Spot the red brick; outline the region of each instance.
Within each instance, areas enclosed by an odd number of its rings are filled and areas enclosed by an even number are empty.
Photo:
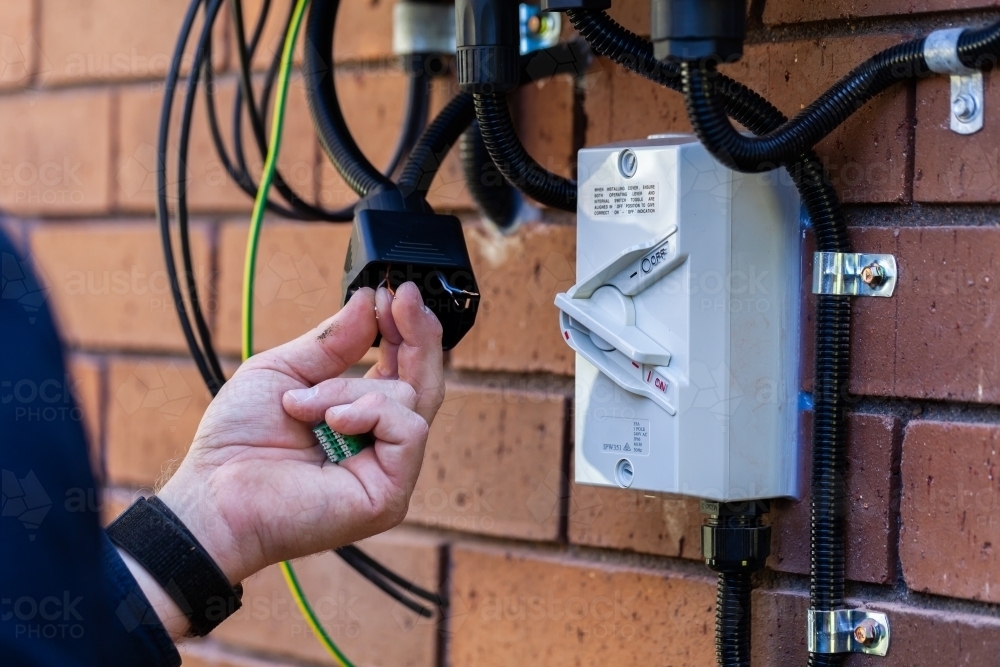
[[[847,658],[846,667],[915,667],[919,665],[954,665],[985,666],[996,664],[996,657],[1000,652],[1000,620],[994,617],[934,609],[925,609],[901,603],[847,600],[846,606],[850,608],[862,606],[888,615],[891,629],[891,641],[888,654],[884,657],[855,654]],[[806,663],[808,658],[805,642],[808,595],[803,592],[758,590],[753,593],[753,630],[752,634],[753,662],[754,667],[798,667]]]
[[[570,505],[568,511],[569,543],[612,549],[626,550],[672,557],[701,559],[700,530],[703,520],[697,499],[667,494],[659,494],[577,484],[573,482],[570,487]]]
[[[573,374],[574,355],[561,339],[557,310],[553,304],[555,296],[575,284],[575,227],[533,223],[521,227],[511,235],[503,236],[483,226],[467,225],[466,236],[482,299],[476,325],[451,354],[452,365],[460,369],[529,372],[542,371],[563,374]]]
[[[36,70],[37,45],[33,36],[34,0],[7,0],[0,8],[0,24],[4,33],[0,37],[0,89],[16,89],[26,85]]]
[[[763,19],[766,24],[793,23],[878,16],[891,16],[991,7],[998,6],[996,0],[925,0],[918,2],[911,0],[838,0],[831,2],[813,2],[809,0],[768,0],[765,5]]]
[[[0,181],[0,204],[6,211],[25,214],[83,215],[104,212],[110,207],[110,148],[112,97],[106,90],[80,90],[51,93],[28,93],[0,98],[0,163],[4,176]]]
[[[900,396],[981,402],[1000,401],[1000,361],[995,343],[999,328],[993,316],[998,307],[997,292],[1000,287],[1000,233],[994,228],[941,227],[932,229],[906,228],[899,230],[897,256],[900,261],[900,280],[897,284],[897,326],[894,394]]]
[[[113,348],[166,351],[187,351],[173,303],[166,274],[158,230],[152,221],[132,224],[100,223],[50,223],[36,227],[31,234],[31,248],[36,267],[46,282],[50,301],[58,317],[65,340],[72,345],[100,349]],[[211,301],[208,279],[211,272],[208,237],[205,229],[196,225],[192,231],[193,263],[202,298]]]
[[[816,149],[841,197],[846,203],[910,201],[911,185],[908,166],[913,158],[912,141],[913,120],[909,112],[912,90],[907,83],[890,88],[851,116],[846,122],[817,145]],[[906,40],[908,35],[890,34],[886,35],[842,37],[772,44],[768,49],[770,75],[767,90],[757,90],[791,118],[856,66],[875,53]]]
[[[187,7],[187,3],[161,0],[139,3],[122,0],[39,0],[41,53],[42,57],[40,78],[47,85],[130,79],[162,80],[167,72]],[[213,45],[213,61],[217,67],[224,66],[226,57],[226,43],[222,31],[228,23],[227,11],[224,7],[216,23]],[[193,56],[194,46],[201,31],[200,18],[192,33],[187,64]]]
[[[126,211],[155,212],[157,190],[156,171],[156,149],[163,87],[144,85],[123,88],[120,94],[121,106],[117,137],[118,155],[114,188],[118,206]],[[249,213],[254,200],[231,179],[217,153],[209,129],[202,89],[195,104],[187,164],[189,208],[193,211],[239,211]],[[306,200],[313,201],[315,186],[316,139],[300,77],[291,82],[279,167],[287,182]],[[228,77],[217,82],[215,100],[220,129],[227,146],[231,145],[232,105],[237,87],[236,78]],[[171,130],[171,149],[168,153],[168,198],[171,203],[176,202],[177,166],[177,148],[179,136],[179,121],[183,105],[184,89],[180,89],[174,103]],[[262,162],[245,113],[243,132],[246,159],[253,178],[258,181]],[[272,189],[272,198],[280,201],[280,196]]]
[[[935,399],[988,403],[1000,400],[1000,360],[992,343],[998,335],[992,314],[996,308],[995,287],[1000,281],[995,268],[1000,236],[996,229],[985,227],[907,227],[899,228],[851,228],[852,247],[857,251],[894,254],[900,270],[894,297],[888,299],[876,298],[854,299],[852,306],[852,371],[850,389],[855,394]],[[811,390],[813,369],[813,335],[814,297],[809,296],[805,310],[803,373],[807,390]],[[806,244],[807,275],[811,276],[812,246]]]
[[[903,446],[902,468],[903,490],[902,502],[901,559],[905,580],[912,589],[943,595],[1000,603],[1000,451],[1000,429],[996,425],[917,421],[909,424]]]
[[[103,398],[102,393],[102,371],[100,362],[96,357],[80,354],[73,354],[68,357],[68,368],[73,396],[85,429],[92,468],[99,477],[103,477],[103,464],[101,435]]]
[[[166,480],[180,462],[192,441],[201,418],[211,398],[193,362],[186,358],[178,359],[113,357],[108,362],[108,393],[106,445],[105,455],[108,478],[112,483],[148,487]]]
[[[650,0],[615,0],[608,11],[609,15],[624,27],[639,35],[646,36],[650,35]]]
[[[367,159],[380,170],[384,169],[395,149],[405,112],[407,77],[395,67],[383,66],[371,70],[361,67],[340,68],[334,80],[344,116],[353,137]],[[321,157],[321,175],[319,200],[325,207],[340,208],[356,201],[358,197],[341,178],[325,153]]]
[[[848,416],[848,466],[846,482],[849,494],[846,521],[846,573],[849,580],[886,584],[895,582],[897,557],[897,533],[898,445],[901,438],[901,424],[895,417],[854,413]],[[771,522],[773,527],[772,552],[768,565],[775,570],[808,575],[810,567],[810,502],[808,493],[801,501],[780,500],[772,504]],[[801,432],[804,443],[801,473],[804,487],[808,490],[810,477],[812,417],[810,412],[803,421]]]
[[[266,220],[259,242],[255,283],[255,349],[260,350],[270,348],[297,337],[337,312],[341,305],[341,280],[350,232],[350,225],[307,224]],[[241,221],[223,224],[219,240],[219,310],[217,343],[220,350],[238,356],[241,351],[242,288],[247,231],[247,223]]]
[[[335,62],[340,63],[392,58],[392,17],[395,0],[371,0],[364,2],[343,2],[338,8],[336,31],[334,37]],[[254,60],[254,68],[265,71],[276,53],[284,42],[283,28],[289,8],[282,4],[273,3]],[[244,15],[245,29],[249,39],[258,17],[262,0],[244,1]],[[296,49],[296,63],[302,62],[305,39],[301,36]],[[234,68],[236,61],[234,52],[233,57]]]
[[[914,194],[915,200],[929,202],[1000,202],[1000,125],[990,110],[1000,108],[1000,76],[992,73],[984,77],[986,120],[982,130],[972,135],[960,135],[950,130],[950,82],[947,76],[934,76],[920,80],[917,87]]]
[[[430,667],[437,664],[437,619],[422,619],[395,602],[351,569],[331,552],[294,562],[297,576],[312,606],[330,637],[354,664],[376,667]],[[327,652],[312,635],[291,597],[278,567],[271,566],[245,582],[243,608],[212,633],[213,638],[228,645],[323,663],[330,661]],[[402,527],[361,542],[359,546],[388,567],[427,589],[438,590],[441,544],[439,539]]]
[[[681,92],[667,88],[626,70],[607,59],[599,58],[582,80],[585,91],[584,111],[586,118],[586,146],[593,146],[613,142],[641,139],[653,134],[692,132]],[[768,86],[769,51],[767,45],[747,45],[745,57],[741,61],[723,66],[721,71],[762,94]]]
[[[575,170],[576,156],[573,131],[574,123],[574,80],[567,76],[559,76],[521,87],[515,100],[514,109],[518,121],[518,131],[529,154],[543,167],[562,176],[571,176]]]
[[[589,666],[659,664],[674,667],[714,667],[714,583],[709,577],[683,577],[672,573],[594,561],[577,560],[564,555],[533,554],[525,551],[459,545],[453,549],[450,632],[455,633],[451,643],[451,662],[455,667],[529,664]]]
[[[428,526],[523,539],[554,540],[558,539],[565,480],[562,468],[565,415],[565,396],[504,386],[479,387],[452,384],[448,386],[445,401],[431,428],[422,470],[410,503],[408,519]]]
[[[342,2],[337,18],[337,28],[335,34],[335,62],[343,62],[392,58],[392,17],[395,0],[370,0],[366,2]]]
[[[246,655],[228,650],[219,646],[217,642],[209,640],[189,640],[178,646],[178,650],[181,654],[184,667],[292,667],[292,663],[279,659]]]
[[[437,212],[444,213],[473,210],[475,206],[465,184],[465,179],[458,143],[445,158],[427,195],[428,202]],[[455,78],[435,79],[432,87],[431,108],[431,117],[435,116],[459,91]]]

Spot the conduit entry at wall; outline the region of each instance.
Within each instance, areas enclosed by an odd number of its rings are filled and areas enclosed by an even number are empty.
[[[727,183],[740,184],[739,173],[784,168],[791,175],[823,259],[817,263],[816,354],[811,484],[810,665],[839,665],[850,650],[884,655],[889,639],[888,623],[844,608],[845,408],[849,372],[851,295],[891,296],[892,258],[851,253],[842,209],[813,147],[871,98],[900,81],[936,72],[965,77],[995,67],[1000,53],[1000,23],[981,29],[942,31],[875,54],[790,120],[756,92],[718,72],[716,63],[741,58],[746,34],[746,0],[651,0],[651,41],[634,35],[605,14],[612,0],[540,0],[539,7],[498,0],[400,0],[395,7],[392,44],[408,80],[404,119],[395,151],[386,165],[374,166],[358,147],[341,112],[333,73],[338,0],[289,0],[286,12],[273,12],[273,0],[264,0],[256,23],[248,33],[241,0],[229,0],[229,12],[222,12],[223,0],[191,0],[166,80],[158,143],[158,214],[171,289],[187,344],[208,388],[216,394],[225,380],[198,293],[190,244],[186,181],[193,112],[199,90],[203,91],[213,143],[229,176],[256,203],[247,254],[244,324],[245,354],[252,353],[253,266],[263,213],[309,222],[353,222],[354,228],[345,268],[345,298],[360,287],[394,283],[396,274],[416,276],[425,301],[443,322],[445,348],[455,345],[475,323],[480,295],[458,219],[436,214],[426,199],[444,158],[458,141],[469,190],[486,219],[502,231],[539,214],[533,203],[573,212],[598,230],[605,215],[632,230],[654,229],[678,194],[666,182],[683,183],[683,155],[691,139],[666,138],[603,149],[602,157],[621,183],[611,191],[580,170],[581,182],[550,172],[528,153],[518,137],[507,96],[523,84],[561,74],[582,76],[593,52],[682,95],[702,153],[720,163],[712,168]],[[663,412],[651,422],[673,423],[696,417],[697,405],[681,399],[697,361],[681,339],[649,328],[644,300],[696,264],[697,203],[690,216],[623,249],[600,266],[579,267],[578,285],[560,299],[564,336],[578,353],[578,368]],[[718,572],[717,651],[719,665],[750,665],[750,575],[765,565],[770,534],[762,519],[771,497],[790,494],[788,481],[746,489],[693,487],[679,471],[668,480],[682,492],[704,498],[703,553],[708,566]],[[337,211],[306,200],[289,185],[276,165],[288,82],[299,23],[304,22],[303,72],[311,116],[324,153],[360,201]],[[576,465],[581,481],[622,486],[652,484],[635,448],[655,449],[662,433],[635,419],[625,433],[598,438],[614,458],[608,471]],[[444,596],[419,588],[352,546],[337,550],[346,563],[415,613],[431,617],[446,607]],[[237,49],[240,85],[233,103],[231,138],[223,137],[213,87],[212,41],[217,20],[228,14]],[[267,21],[281,21],[285,38],[262,78],[251,71]],[[168,178],[171,120],[185,54],[194,51],[184,86],[174,178]],[[432,81],[454,70],[460,90],[433,119],[428,119]],[[288,581],[313,629],[338,664],[351,664],[322,630],[288,564]],[[640,146],[659,151],[662,173],[635,183]],[[318,434],[335,459],[365,445],[331,432]],[[567,18],[580,37],[560,44],[559,12]],[[251,173],[245,143],[266,164],[260,176]],[[665,262],[648,279],[639,275],[649,258]],[[795,354],[775,348],[781,369],[796,363]],[[759,224],[794,218],[777,206]],[[797,446],[786,431],[786,441],[765,450],[774,454]],[[716,415],[731,421],[737,408],[726,407]],[[168,182],[176,185],[172,224]],[[625,437],[629,455],[618,453],[617,437]],[[784,413],[798,408],[786,390]],[[682,449],[690,433],[680,428],[676,437]],[[735,130],[732,120],[751,131],[752,137]],[[270,134],[265,118],[273,111]]]

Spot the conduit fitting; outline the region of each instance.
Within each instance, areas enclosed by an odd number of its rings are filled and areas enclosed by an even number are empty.
[[[721,62],[731,62],[741,57],[746,33],[746,0],[653,0],[651,4],[651,37],[654,47],[654,57],[659,60],[669,58],[686,61],[698,61],[708,58],[716,59]]]
[[[456,59],[458,82],[463,91],[472,93],[491,94],[510,92],[518,86],[520,77],[519,59],[520,39],[520,29],[518,3],[507,0],[457,0],[455,5],[456,39],[457,48]]]
[[[750,501],[743,503],[723,503],[702,501],[700,505],[701,512],[708,515],[708,523],[702,526],[702,552],[707,566],[715,572],[728,573],[753,572],[763,568],[770,553],[771,527],[762,525],[763,515],[769,512],[769,501]]]
[[[924,42],[923,55],[928,67],[932,72],[950,75],[950,129],[956,133],[966,135],[975,133],[981,130],[984,124],[984,88],[982,72],[964,65],[959,54],[959,41],[966,29],[962,28],[935,31],[928,35]]]

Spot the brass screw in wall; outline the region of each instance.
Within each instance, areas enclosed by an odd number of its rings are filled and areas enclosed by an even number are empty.
[[[878,263],[873,263],[862,270],[861,277],[863,282],[870,287],[875,288],[883,283],[885,276],[884,270]]]
[[[877,643],[881,636],[882,628],[879,623],[871,619],[866,619],[857,626],[854,631],[854,636],[857,642],[864,646],[869,647]]]

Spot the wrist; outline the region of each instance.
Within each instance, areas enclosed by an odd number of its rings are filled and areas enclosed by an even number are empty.
[[[220,568],[231,584],[235,585],[261,569],[256,565],[251,557],[255,550],[248,548],[248,540],[240,538],[221,510],[210,484],[186,481],[175,475],[156,495],[180,520]]]

